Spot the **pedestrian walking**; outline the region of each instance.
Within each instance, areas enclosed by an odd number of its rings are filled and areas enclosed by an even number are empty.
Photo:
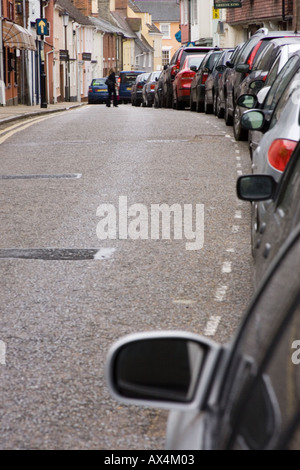
[[[110,108],[112,96],[113,98],[113,103],[114,107],[118,107],[117,103],[116,84],[116,79],[114,69],[111,68],[109,71],[109,75],[107,78],[106,82],[108,89],[108,96],[106,106]]]

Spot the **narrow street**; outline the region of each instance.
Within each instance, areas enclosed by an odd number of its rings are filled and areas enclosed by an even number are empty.
[[[252,293],[252,263],[250,241],[250,204],[238,201],[235,188],[238,175],[252,172],[247,142],[235,142],[230,128],[214,116],[170,109],[136,108],[129,105],[107,108],[103,105],[87,105],[71,111],[50,114],[11,130],[9,136],[4,134],[0,144],[1,178],[0,241],[1,307],[0,338],[0,449],[163,449],[167,412],[121,405],[111,399],[106,386],[104,375],[107,352],[115,340],[129,333],[160,329],[187,330],[223,343],[233,336]],[[171,226],[170,236],[155,238],[151,215],[151,209],[163,204],[184,211],[188,205],[192,210],[194,224],[189,240],[185,229],[176,239]],[[105,229],[104,217],[108,210],[113,214]],[[104,226],[108,239],[100,239]],[[199,215],[204,208],[204,221]]]

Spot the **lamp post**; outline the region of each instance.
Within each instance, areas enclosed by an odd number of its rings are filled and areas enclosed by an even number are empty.
[[[65,47],[66,55],[65,74],[65,101],[70,101],[69,79],[69,56],[67,40],[67,30],[69,19],[69,15],[66,9],[62,15],[63,19],[63,25],[65,29]]]

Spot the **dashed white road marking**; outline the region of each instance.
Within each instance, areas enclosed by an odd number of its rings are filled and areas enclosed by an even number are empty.
[[[205,328],[204,333],[205,336],[211,336],[215,335],[216,332],[220,321],[221,320],[221,316],[211,316],[208,321]]]
[[[232,228],[232,233],[236,233],[239,232],[239,226],[233,225]]]
[[[228,261],[225,261],[222,266],[222,273],[230,273],[232,269],[231,267],[232,263]]]
[[[242,218],[242,214],[241,210],[236,210],[234,217],[236,219],[240,219]]]
[[[102,249],[98,250],[94,256],[94,259],[97,260],[107,259],[111,257],[115,251],[115,248],[100,248]]]
[[[219,302],[220,302],[224,301],[228,287],[225,285],[218,287],[215,296],[215,300]]]
[[[5,342],[0,340],[0,364],[5,365],[6,363],[6,346]]]
[[[172,301],[174,302],[173,303],[177,304],[186,305],[191,305],[197,302],[189,299],[176,299]]]

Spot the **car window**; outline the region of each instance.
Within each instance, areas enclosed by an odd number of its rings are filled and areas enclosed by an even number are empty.
[[[299,57],[295,56],[290,59],[287,63],[281,70],[277,76],[266,98],[264,105],[264,109],[270,110],[274,110],[274,109],[278,102],[283,92],[299,68]]]
[[[121,76],[121,83],[123,83],[131,85],[135,82],[137,75],[138,74],[126,73],[122,73]]]
[[[270,59],[275,48],[275,45],[271,42],[266,41],[262,41],[262,43],[258,51],[253,63],[253,70],[269,70],[270,60]]]
[[[271,87],[273,84],[279,72],[280,60],[280,54],[279,54],[271,68],[269,73],[265,82],[265,86],[267,86]]]
[[[256,37],[253,37],[246,42],[242,48],[237,58],[237,63],[241,63],[242,64],[246,63],[249,56],[251,52],[257,43],[259,42],[260,38],[255,36]]]
[[[198,67],[200,66],[202,62],[204,57],[205,57],[205,54],[204,54],[200,56],[196,55],[194,56],[192,55],[187,58],[187,67],[191,67],[193,65]]]
[[[234,49],[234,50],[230,59],[230,60],[232,63],[236,63],[237,59],[239,56],[239,54],[241,50],[244,46],[244,43],[240,44]]]
[[[281,439],[279,432],[284,435],[293,419],[300,411],[300,364],[294,364],[292,360],[294,342],[300,340],[300,292],[299,288],[300,270],[299,258],[300,254],[300,243],[298,234],[296,241],[291,245],[285,257],[278,262],[277,269],[270,274],[269,279],[257,294],[233,345],[232,354],[223,384],[221,402],[225,413],[221,432],[225,436],[230,436],[225,444],[227,448],[246,448],[256,449],[268,448]]]
[[[105,78],[102,78],[98,79],[93,79],[92,82],[92,86],[100,86],[104,84],[105,84],[105,80],[106,80]]]
[[[270,124],[270,130],[277,123],[280,118],[281,114],[285,108],[286,105],[290,99],[293,99],[295,104],[299,102],[300,88],[300,72],[299,70],[294,76],[283,92],[274,110]],[[281,86],[279,85],[278,89]]]
[[[206,67],[211,70],[213,69],[215,63],[218,59],[221,54],[221,52],[214,52],[216,53],[212,53],[209,57],[206,64]]]

